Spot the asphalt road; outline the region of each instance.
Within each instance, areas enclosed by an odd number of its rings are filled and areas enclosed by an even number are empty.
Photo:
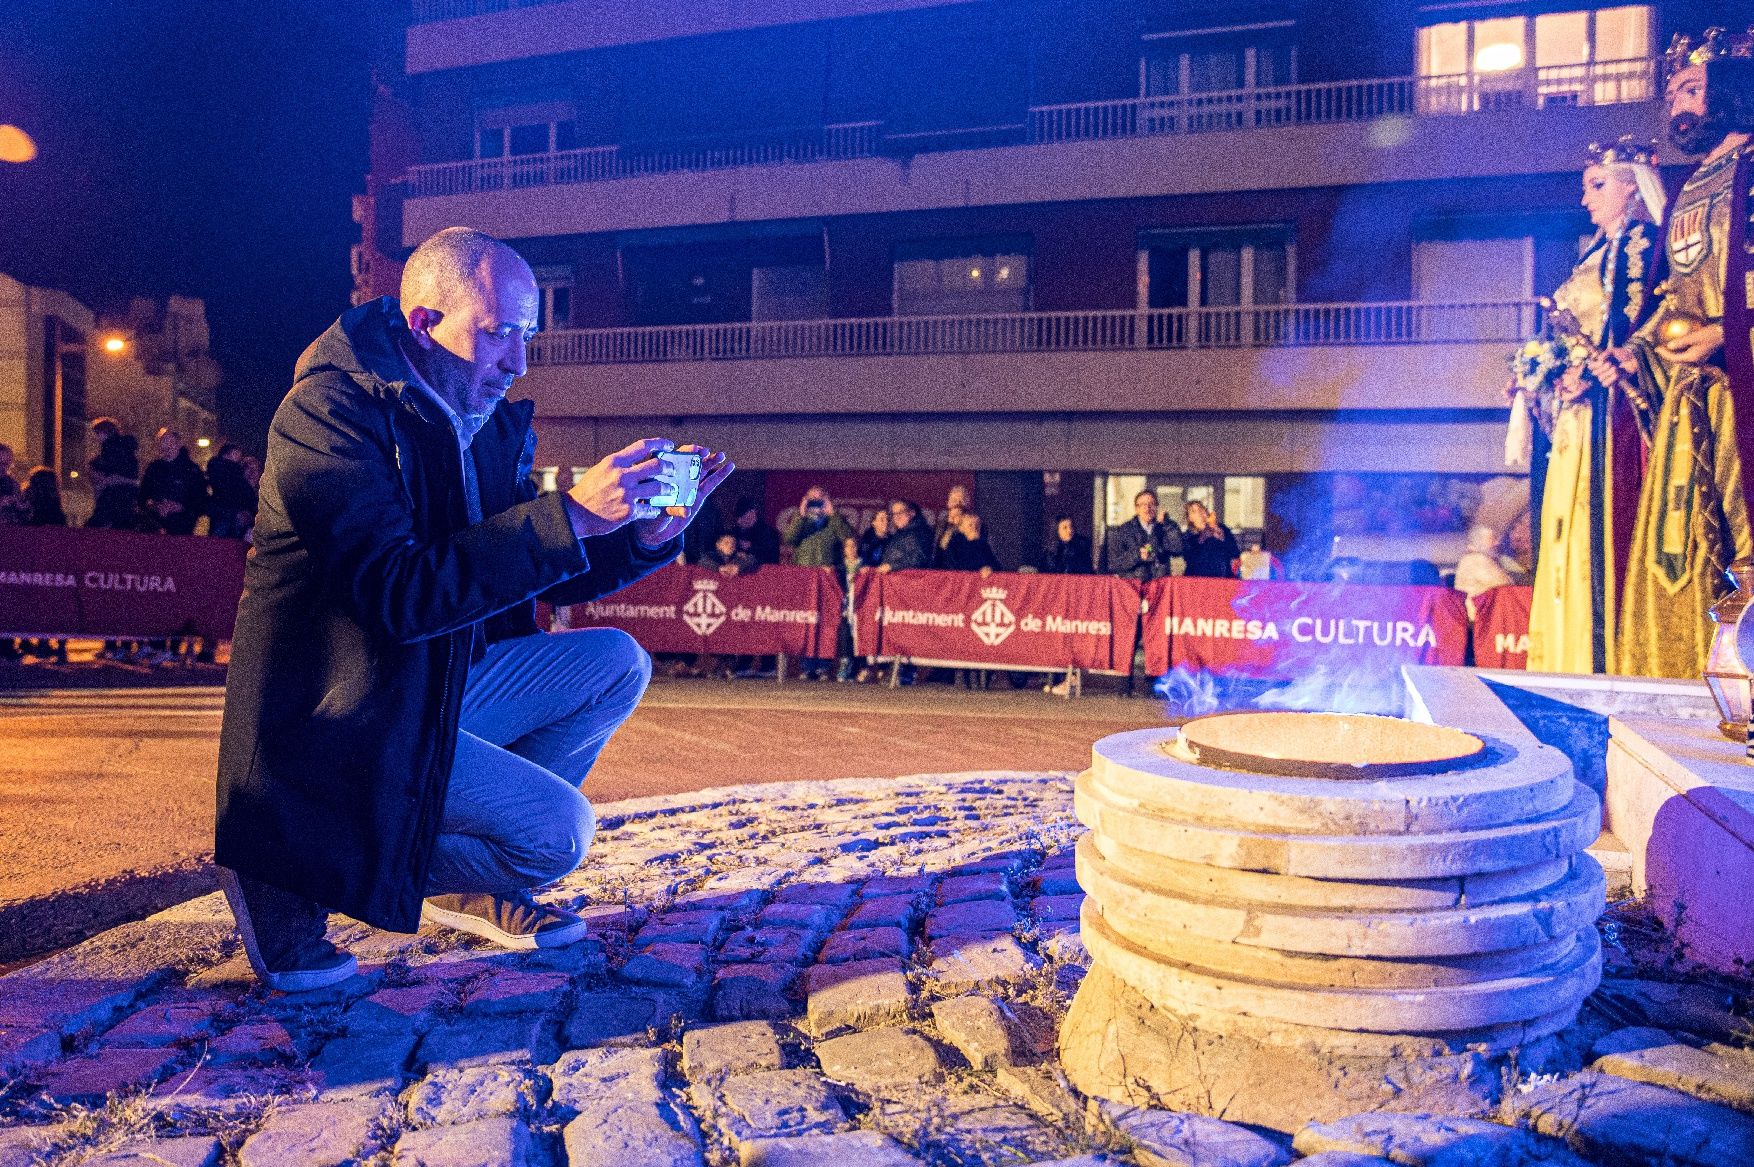
[[[137,913],[130,894],[152,910],[204,886],[211,841],[221,690],[197,688],[124,690],[43,689],[0,697],[0,958],[54,946]],[[585,789],[596,803],[745,783],[993,769],[1079,769],[1087,763],[1091,741],[1109,733],[1164,721],[1154,702],[1103,695],[1068,701],[1007,687],[980,693],[936,684],[902,689],[800,682],[660,680],[603,754]]]

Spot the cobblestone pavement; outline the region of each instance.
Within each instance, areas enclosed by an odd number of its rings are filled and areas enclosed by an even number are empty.
[[[512,1164],[536,1167],[966,1165],[1111,1162],[1209,1167],[1271,1167],[1305,1154],[1312,1166],[1377,1164],[1579,1163],[1550,1134],[1584,1148],[1634,1146],[1621,1160],[1706,1166],[1754,1161],[1753,1075],[1730,1046],[1649,1029],[1620,1030],[1596,1070],[1524,1083],[1512,1118],[1542,1134],[1466,1117],[1368,1116],[1281,1135],[1166,1111],[1086,1105],[1054,1070],[1055,1031],[1086,964],[1077,933],[1070,774],[997,772],[728,788],[605,806],[591,858],[545,897],[591,916],[595,938],[556,953],[506,954],[441,929],[409,938],[339,922],[332,935],[362,958],[362,975],[332,990],[293,997],[254,987],[222,903],[210,895],[0,979],[0,1167],[87,1162],[113,1167],[378,1163],[428,1167]],[[1721,1002],[1685,1000],[1680,990],[1646,1008],[1728,1024]],[[1661,1113],[1662,1143],[1636,1116]]]

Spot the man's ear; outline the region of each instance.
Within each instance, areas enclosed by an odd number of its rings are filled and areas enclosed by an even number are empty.
[[[407,321],[410,330],[417,344],[424,349],[433,347],[436,343],[430,335],[430,330],[443,319],[443,314],[434,309],[418,305],[409,311]]]

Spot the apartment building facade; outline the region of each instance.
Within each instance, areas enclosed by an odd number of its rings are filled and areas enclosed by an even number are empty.
[[[1128,518],[1135,491],[1152,488],[1172,514],[1194,498],[1308,566],[1334,553],[1454,561],[1471,523],[1512,526],[1528,494],[1502,457],[1507,351],[1536,325],[1535,298],[1564,278],[1591,229],[1577,201],[1580,160],[1589,142],[1662,132],[1660,50],[1671,34],[1729,17],[1708,2],[1586,5],[1578,1],[1169,3],[1162,0],[835,0],[614,5],[597,0],[417,0],[402,73],[381,91],[355,271],[361,297],[393,291],[399,257],[437,228],[464,223],[513,241],[538,272],[543,318],[524,392],[537,400],[543,463],[579,467],[649,432],[705,441],[731,451],[776,512],[799,481],[831,473],[860,502],[953,478],[969,481],[1005,561],[1027,563],[1058,512],[1086,530]]]

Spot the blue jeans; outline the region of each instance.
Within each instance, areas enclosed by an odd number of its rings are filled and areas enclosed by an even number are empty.
[[[606,742],[635,708],[650,679],[651,657],[626,634],[615,629],[591,629],[551,635],[534,635],[494,644],[471,670],[462,703],[457,749],[426,894],[513,893],[560,879],[580,864],[595,832],[594,812],[580,787]]]

